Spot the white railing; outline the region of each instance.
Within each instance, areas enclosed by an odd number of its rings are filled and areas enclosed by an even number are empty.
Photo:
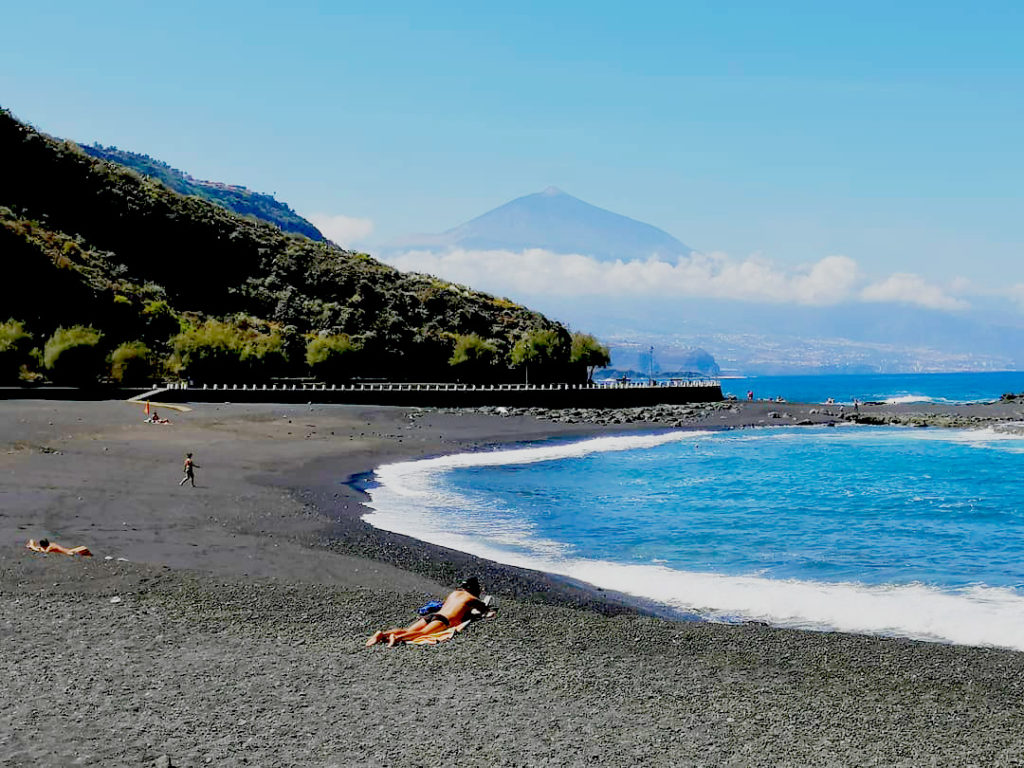
[[[534,385],[513,383],[489,384],[437,383],[376,383],[330,384],[330,390],[343,392],[364,391],[395,392],[400,391],[463,391],[575,391],[593,389],[607,390],[624,389],[639,389],[704,388],[721,386],[718,379],[694,379],[662,382],[622,382],[618,381],[587,384],[538,384]],[[202,383],[201,390],[267,390],[268,384],[212,384]],[[327,391],[327,385],[306,383],[286,385],[273,383],[269,387],[273,391]],[[192,387],[182,381],[169,384],[167,388],[184,389],[201,388],[197,385]]]

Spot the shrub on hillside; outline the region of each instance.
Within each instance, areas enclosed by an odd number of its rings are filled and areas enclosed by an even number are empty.
[[[251,329],[243,331],[243,342],[241,360],[251,380],[256,381],[263,380],[275,376],[282,376],[289,373],[288,359],[286,351],[286,341],[279,329],[275,328],[266,332]]]
[[[141,341],[121,343],[111,354],[109,358],[110,366],[110,374],[113,381],[124,386],[135,386],[149,383],[153,379],[155,371],[155,361],[154,356],[150,349]]]
[[[312,374],[319,380],[327,382],[344,381],[352,377],[354,364],[360,347],[348,334],[336,334],[338,335],[317,336],[310,338],[306,350],[306,361]]]
[[[485,380],[492,377],[495,368],[499,362],[497,344],[491,340],[486,340],[475,334],[457,335],[453,352],[449,359],[449,363],[458,378],[464,381],[476,381]]]
[[[168,339],[181,330],[178,318],[166,301],[161,299],[153,299],[145,302],[140,313],[142,320],[145,338],[151,341],[162,342]]]
[[[264,327],[247,317],[233,323],[210,318],[199,325],[190,325],[171,340],[173,351],[170,367],[178,375],[206,383],[259,381],[286,372],[287,361],[283,336],[277,329]]]
[[[77,325],[69,328],[58,328],[45,343],[43,354],[43,362],[49,377],[54,383],[78,386],[86,386],[97,382],[104,369],[105,357],[104,352],[100,344],[103,334],[93,327]]]
[[[6,323],[0,323],[0,382],[9,383],[16,381],[19,377],[19,369],[29,361],[29,350],[31,346],[32,335],[25,330],[24,324],[11,318]]]
[[[220,321],[210,320],[196,326],[188,326],[171,339],[172,353],[171,369],[182,377],[191,378],[204,383],[214,383],[237,380],[241,377],[241,346],[236,328]]]

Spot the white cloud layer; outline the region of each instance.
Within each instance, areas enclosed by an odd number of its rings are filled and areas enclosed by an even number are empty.
[[[672,263],[657,260],[608,262],[577,254],[559,254],[535,248],[524,251],[451,249],[441,252],[420,250],[384,255],[384,260],[400,269],[424,272],[500,295],[698,297],[822,306],[837,304],[849,300],[908,303],[933,309],[960,310],[970,306],[963,300],[950,295],[941,287],[913,274],[896,274],[867,286],[856,262],[847,256],[832,255],[795,269],[785,269],[756,254],[740,261],[721,253],[695,254]]]
[[[307,217],[328,239],[343,247],[348,247],[363,240],[372,233],[374,226],[372,219],[319,213],[315,213]]]
[[[495,293],[573,296],[593,295],[671,297],[706,297],[819,305],[834,304],[851,296],[858,278],[857,264],[846,256],[828,256],[809,266],[787,273],[757,255],[738,262],[722,254],[696,254],[673,263],[655,260],[623,262],[606,262],[578,254],[559,254],[539,249],[531,249],[521,252],[452,249],[444,252],[410,251],[384,258],[399,269],[424,272]]]
[[[948,310],[962,310],[970,308],[966,301],[947,294],[940,286],[928,282],[918,275],[905,273],[896,273],[883,280],[867,286],[861,291],[861,297],[864,301],[875,302],[896,302],[913,304],[931,309]]]

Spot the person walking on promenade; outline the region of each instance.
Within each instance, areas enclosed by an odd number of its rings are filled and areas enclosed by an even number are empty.
[[[191,482],[191,486],[195,488],[195,483],[194,468],[199,467],[194,462],[192,456],[194,455],[190,452],[185,455],[183,468],[184,476],[178,486],[182,486],[187,482]]]

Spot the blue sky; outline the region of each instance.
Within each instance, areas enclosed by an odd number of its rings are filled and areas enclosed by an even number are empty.
[[[742,260],[755,253],[784,269],[841,254],[874,279],[907,272],[948,287],[959,276],[983,291],[1021,282],[1024,106],[1024,5],[1017,3],[518,2],[501,9],[482,3],[56,2],[6,4],[0,35],[0,104],[50,134],[148,153],[192,174],[274,193],[302,213],[350,217],[364,226],[349,244],[368,248],[407,233],[442,231],[520,195],[555,185],[596,205],[657,225],[696,249]]]

